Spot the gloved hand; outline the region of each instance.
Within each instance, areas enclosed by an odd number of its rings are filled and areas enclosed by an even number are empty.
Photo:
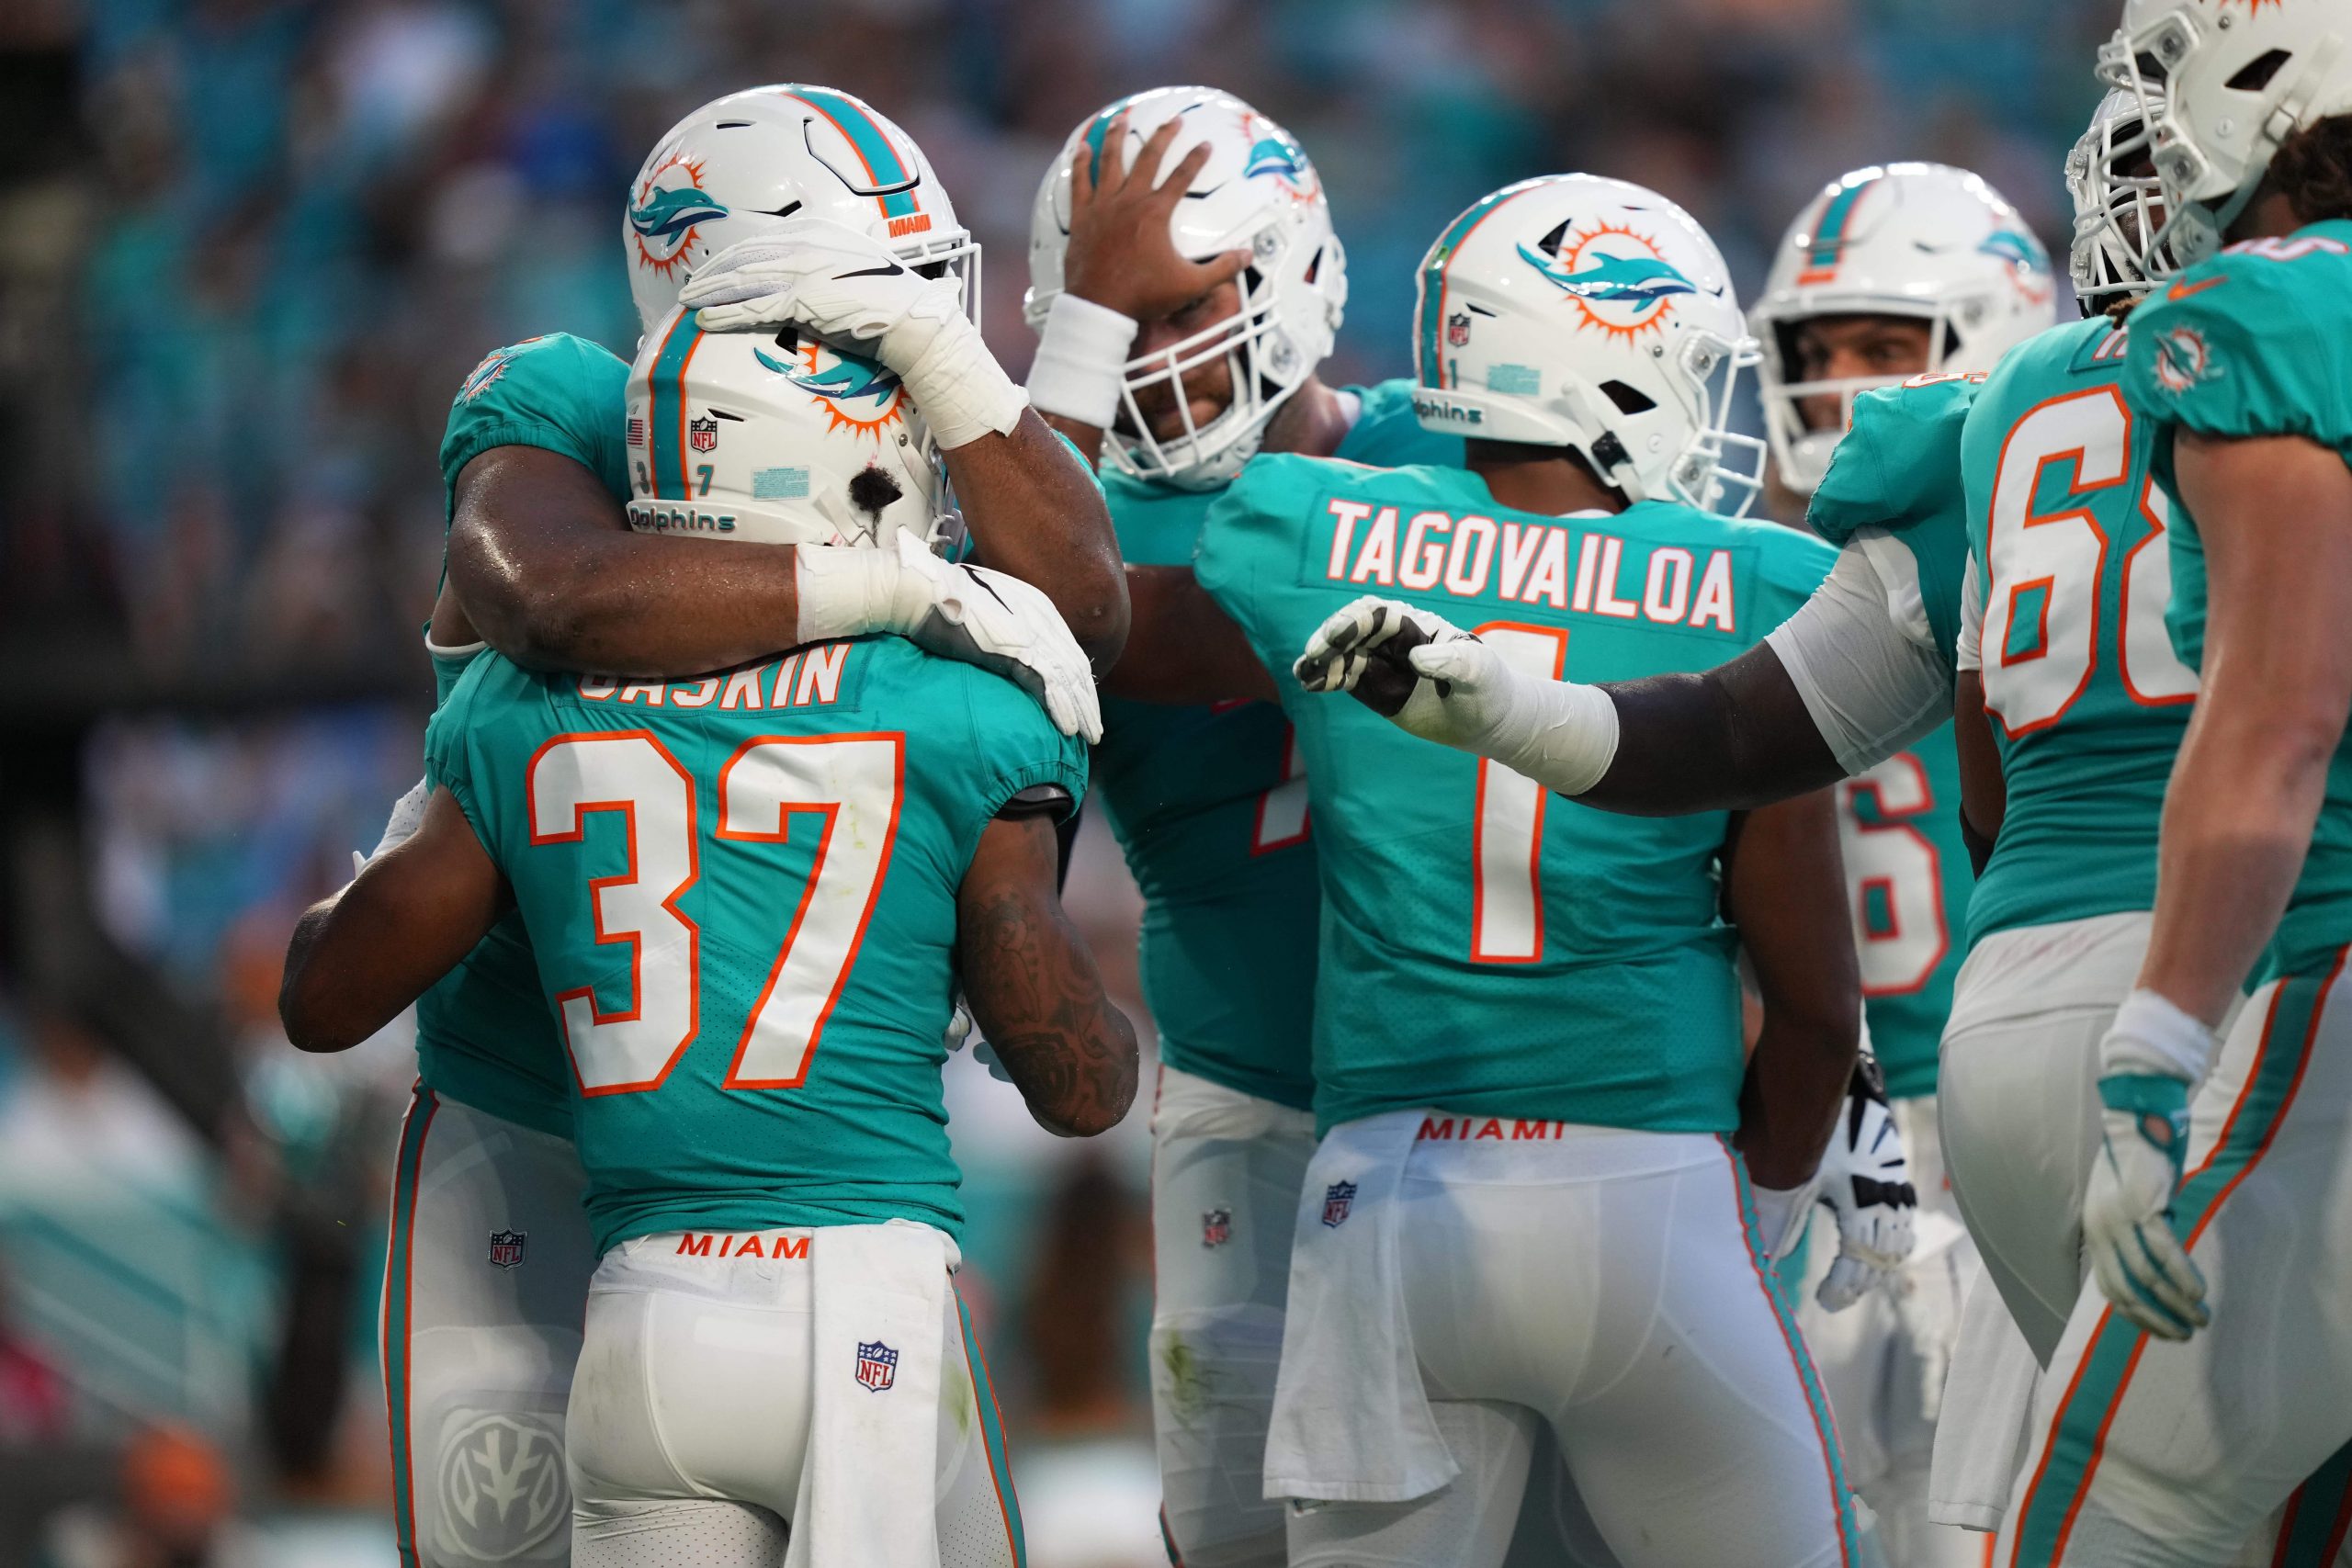
[[[353,875],[356,880],[368,862],[412,838],[422,825],[431,792],[427,780],[421,779],[394,803],[382,834],[374,850],[365,854],[353,851]]]
[[[962,996],[959,991],[956,996],[950,1018],[943,1031],[943,1041],[947,1054],[951,1055],[963,1049],[973,1034],[976,1023]]]
[[[897,374],[942,448],[949,451],[989,433],[1010,434],[1027,404],[1026,394],[1003,373],[965,310],[959,286],[953,277],[925,278],[899,261],[879,241],[830,220],[799,217],[710,256],[681,292],[680,305],[695,310],[705,332],[731,332],[791,324],[806,329],[842,351],[874,359]]]
[[[2162,1339],[2185,1340],[2211,1320],[2204,1279],[2173,1227],[2172,1208],[2181,1180],[2188,1135],[2188,1095],[2213,1051],[2211,1031],[2155,992],[2136,989],[2120,1009],[2101,1044],[2102,1145],[2091,1169],[2083,1215],[2085,1243],[2102,1292],[2132,1321]]]
[[[797,571],[799,610],[797,641],[809,643],[877,631],[904,636],[934,654],[978,665],[1011,679],[1038,698],[1061,732],[1098,742],[1103,730],[1091,663],[1048,597],[1025,581],[983,568],[947,562],[910,533],[900,532],[891,550],[847,547],[800,546]]]
[[[1832,1211],[1839,1231],[1838,1253],[1815,1294],[1825,1312],[1841,1312],[1890,1281],[1910,1255],[1917,1195],[1909,1177],[1906,1155],[1888,1104],[1877,1060],[1867,1054],[1859,1057],[1846,1106],[1822,1158],[1818,1179],[1818,1201]]]
[[[1476,728],[1469,714],[1449,715],[1443,708],[1452,690],[1419,693],[1424,679],[1410,660],[1411,653],[1425,647],[1460,642],[1482,649],[1476,638],[1433,613],[1400,601],[1367,594],[1332,613],[1312,635],[1293,667],[1293,673],[1308,692],[1346,692],[1421,738],[1459,745]]]

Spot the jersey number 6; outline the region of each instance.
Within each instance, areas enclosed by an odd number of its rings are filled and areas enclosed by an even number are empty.
[[[584,842],[588,816],[611,811],[622,818],[626,869],[588,882],[595,942],[628,947],[628,1007],[607,1010],[591,982],[559,990],[554,998],[581,1089],[589,1096],[658,1089],[699,1032],[700,932],[678,902],[701,875],[695,781],[650,733],[640,730],[562,736],[550,740],[531,759],[527,784],[534,846]],[[825,1026],[847,980],[890,860],[903,794],[903,737],[894,734],[755,738],[741,746],[718,773],[716,841],[751,846],[793,842],[795,814],[814,814],[814,857],[766,980],[735,1049],[723,1087],[741,1089],[797,1088],[804,1082]]]

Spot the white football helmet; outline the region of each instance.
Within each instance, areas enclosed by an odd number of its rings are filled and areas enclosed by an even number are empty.
[[[1940,164],[1907,163],[1858,169],[1835,181],[1801,211],[1781,242],[1749,321],[1764,350],[1760,378],[1767,430],[1783,485],[1809,495],[1826,472],[1832,450],[1850,422],[1852,400],[1860,391],[1899,384],[1906,375],[1796,381],[1795,330],[1808,319],[1839,314],[1917,317],[1931,324],[1928,371],[1989,371],[2007,349],[2055,323],[2054,284],[2049,254],[2013,207],[1976,175]],[[1840,418],[1831,428],[1808,429],[1798,400],[1833,394],[1841,399]]]
[[[1146,140],[1170,118],[1183,118],[1158,176],[1204,141],[1213,151],[1171,219],[1171,236],[1179,254],[1198,261],[1240,248],[1251,251],[1254,264],[1241,275],[1239,312],[1175,344],[1133,358],[1125,366],[1121,412],[1104,446],[1114,462],[1130,474],[1188,489],[1212,489],[1229,481],[1259,447],[1266,423],[1331,351],[1347,297],[1344,253],[1332,229],[1322,183],[1299,144],[1279,126],[1228,93],[1188,86],[1159,88],[1111,104],[1071,133],[1036,193],[1030,234],[1031,285],[1023,301],[1028,322],[1038,329],[1063,284],[1070,211],[1071,164],[1081,144],[1099,156],[1113,118],[1127,115],[1125,161],[1131,169]],[[1234,397],[1227,410],[1195,427],[1182,387],[1184,373],[1223,357],[1229,364]],[[1185,419],[1182,434],[1164,441],[1154,437],[1135,400],[1138,389],[1169,385]]]
[[[656,143],[629,189],[624,213],[623,242],[640,325],[647,333],[675,304],[679,290],[707,256],[793,215],[824,217],[873,236],[910,267],[931,276],[952,275],[960,280],[967,314],[979,299],[980,254],[920,148],[893,123],[851,95],[819,86],[786,84],[744,90],[713,100],[682,119]]]
[[[1738,370],[1758,361],[1719,252],[1698,223],[1667,197],[1628,183],[1583,174],[1535,178],[1498,190],[1463,212],[1438,238],[1417,274],[1415,412],[1426,429],[1467,437],[1571,448],[1630,501],[1669,500],[1704,508],[1736,491],[1734,512],[1744,512],[1759,487],[1764,443],[1725,430]]]
[[[2065,161],[2065,175],[2074,210],[2074,232],[2069,254],[2069,272],[2078,305],[2086,317],[2101,312],[2119,297],[2140,293],[2148,286],[2140,254],[2141,237],[2154,234],[2161,225],[2164,208],[2158,183],[2147,162],[2148,137],[2138,97],[2118,88],[2108,92]]]
[[[631,476],[630,524],[636,530],[749,542],[890,547],[902,530],[935,543],[943,531],[944,469],[925,424],[893,374],[874,362],[843,355],[791,327],[780,332],[704,333],[686,310],[673,310],[645,335],[628,378],[625,438]]]
[[[2154,279],[2202,260],[2221,248],[2224,232],[2251,199],[2278,147],[2293,131],[2321,118],[2352,110],[2352,7],[2338,0],[2126,0],[2121,26],[2098,55],[2100,79],[2138,97],[2165,209],[2162,224],[2145,232],[2136,251],[2144,275]]]

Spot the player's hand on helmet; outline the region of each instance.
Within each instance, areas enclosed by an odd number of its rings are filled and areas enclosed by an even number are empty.
[[[1123,112],[1108,127],[1098,153],[1082,143],[1072,163],[1070,230],[1063,265],[1066,291],[1140,322],[1164,320],[1239,274],[1251,260],[1246,248],[1195,262],[1178,254],[1171,234],[1171,217],[1212,152],[1208,142],[1193,147],[1158,183],[1154,181],[1183,121],[1181,116],[1161,124],[1143,144],[1131,166],[1125,159],[1128,120]]]
[[[422,826],[431,792],[429,781],[421,779],[399,798],[392,807],[385,829],[374,850],[365,854],[353,851],[353,874],[356,879],[369,862],[413,837]]]
[[[707,259],[680,292],[680,304],[697,310],[697,322],[705,331],[726,332],[789,325],[804,328],[840,349],[871,357],[903,376],[942,322],[963,316],[959,287],[952,277],[926,278],[901,263],[879,242],[843,224],[811,217],[787,220],[770,231],[725,248]]]
[[[1917,1198],[1901,1137],[1894,1121],[1876,1059],[1865,1054],[1858,1060],[1848,1100],[1821,1161],[1818,1180],[1819,1201],[1832,1211],[1838,1227],[1839,1251],[1815,1294],[1825,1311],[1840,1312],[1891,1281],[1912,1250]]]
[[[2163,1339],[2184,1340],[2210,1322],[2205,1280],[2175,1230],[2173,1212],[2188,1140],[2188,1100],[2193,1080],[2183,1069],[2200,1072],[2214,1045],[2211,1029],[2151,991],[2140,990],[2126,998],[2101,1043],[2102,1144],[2090,1172],[2084,1207],[2084,1239],[2100,1291],[2132,1322]]]
[[[900,532],[895,544],[902,571],[890,626],[931,652],[988,669],[1015,682],[1038,699],[1061,732],[1098,742],[1102,734],[1099,700],[1090,662],[1049,598],[1029,583],[988,569],[949,562],[932,553],[911,533]]]

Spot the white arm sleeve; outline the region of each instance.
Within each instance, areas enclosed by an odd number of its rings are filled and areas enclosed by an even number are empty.
[[[1781,661],[1825,741],[1849,775],[1862,773],[1928,733],[1952,715],[1953,672],[1950,655],[1938,651],[1925,615],[1917,571],[1907,550],[1879,529],[1862,529],[1844,547],[1833,570],[1801,608],[1765,639]]]
[[[1958,637],[1957,668],[1960,672],[1982,671],[1981,645],[1985,590],[1973,552],[1966,564],[1963,581],[1961,627]]]

